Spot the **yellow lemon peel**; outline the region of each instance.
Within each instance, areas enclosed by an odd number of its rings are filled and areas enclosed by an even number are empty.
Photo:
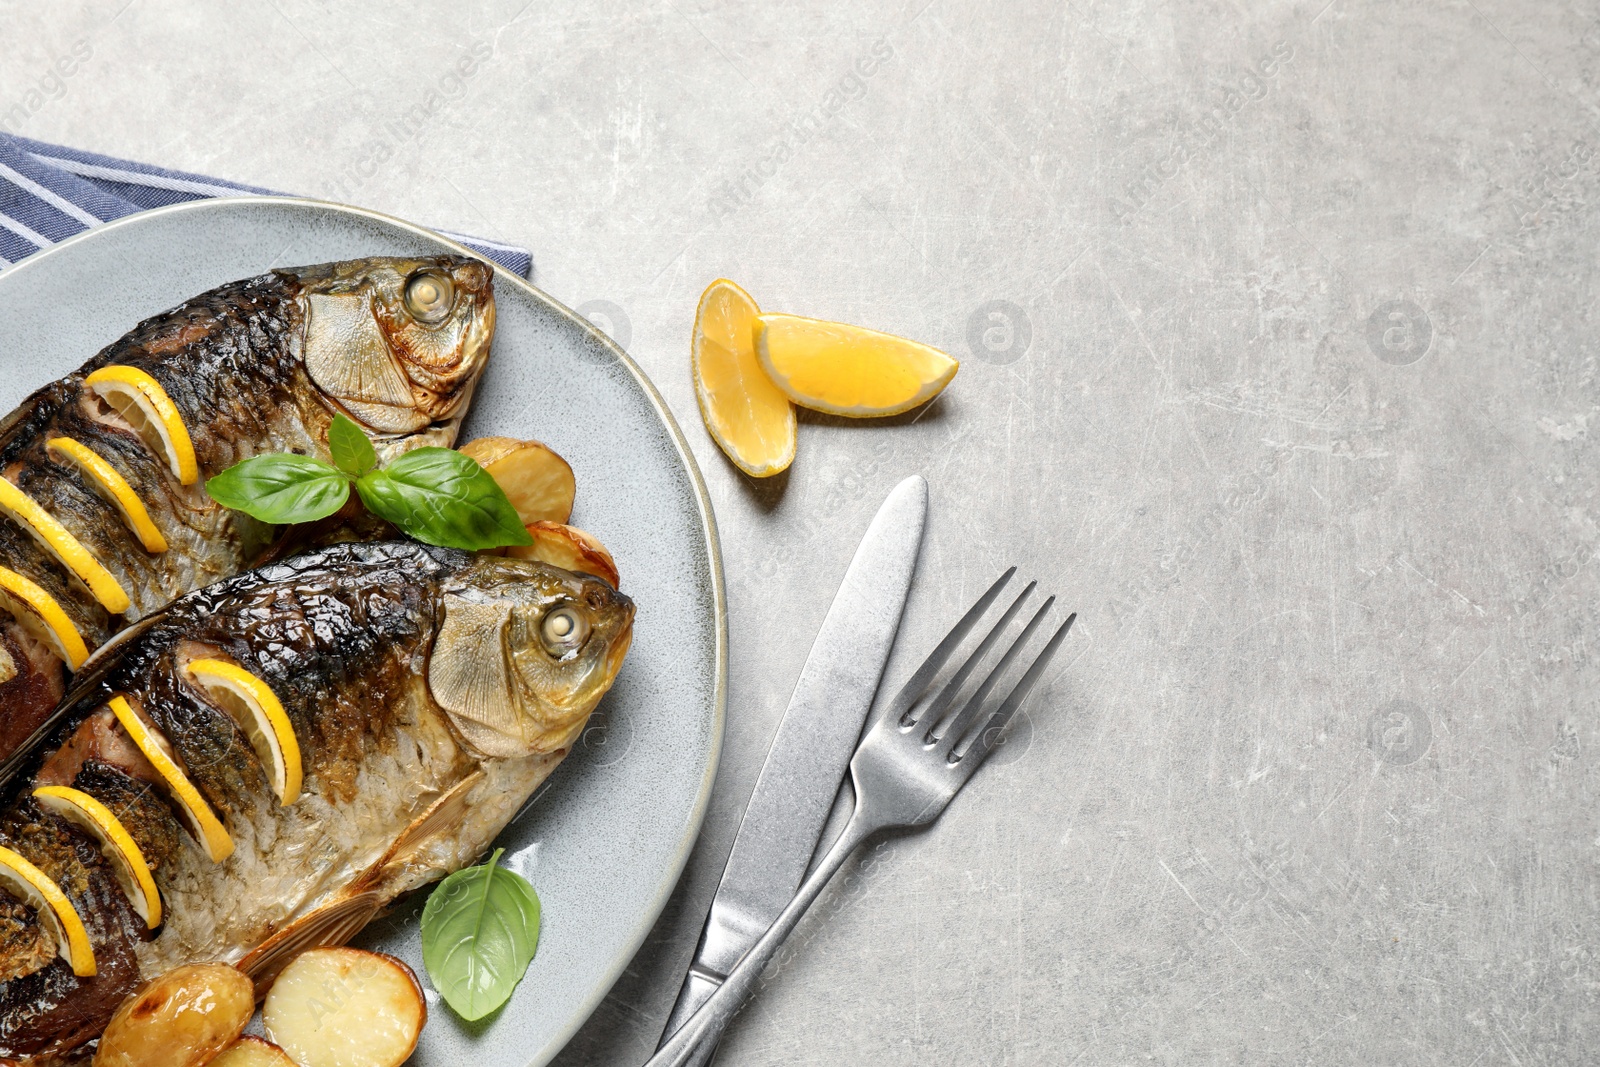
[[[788,397],[772,382],[756,358],[754,334],[759,307],[743,289],[727,279],[717,279],[702,294],[697,311],[691,347],[694,384],[704,424],[715,442],[742,471],[753,477],[768,477],[788,469],[795,456],[797,434],[795,413]]]
[[[83,382],[132,425],[149,446],[163,455],[175,477],[184,485],[193,485],[198,479],[197,459],[187,427],[173,402],[159,382],[145,371],[130,366],[112,365],[93,371]]]
[[[850,417],[873,417],[897,414],[925,404],[944,389],[957,373],[960,363],[941,351],[913,341],[860,327],[790,315],[764,314],[757,317],[755,348],[760,364],[773,383],[796,404],[832,414]]]
[[[53,596],[28,578],[7,568],[0,567],[0,605],[10,611],[20,624],[50,645],[59,657],[75,672],[87,658],[89,651],[80,633]]]
[[[115,696],[109,702],[109,706],[135,744],[163,778],[185,821],[210,859],[220,864],[234,851],[234,842],[201,794],[180,768],[168,750],[167,743],[133,709],[123,696]]]
[[[140,848],[114,813],[93,796],[73,788],[62,786],[46,786],[34,790],[33,795],[40,806],[78,827],[96,839],[112,868],[114,875],[136,911],[151,930],[161,924],[161,900],[149,866]]]
[[[114,616],[127,611],[131,603],[129,596],[118,581],[85,546],[58,521],[11,482],[0,477],[0,508],[21,525],[85,585],[100,604]]]
[[[215,659],[196,659],[186,664],[189,675],[229,712],[246,735],[267,772],[272,787],[284,806],[298,799],[302,784],[302,759],[297,739],[287,715],[273,690],[257,676],[233,663]]]
[[[152,520],[148,510],[124,477],[93,449],[72,438],[56,437],[47,442],[47,450],[76,466],[103,497],[118,509],[125,523],[146,550],[152,553],[166,552],[168,544]]]
[[[67,959],[74,974],[81,978],[96,975],[95,959],[85,926],[70,901],[53,880],[27,859],[8,848],[0,847],[0,887],[34,909],[40,921],[52,934],[57,942],[59,954]]]

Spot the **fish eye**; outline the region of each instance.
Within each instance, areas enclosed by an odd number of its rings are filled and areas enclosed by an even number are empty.
[[[411,315],[420,322],[433,325],[443,320],[449,313],[453,305],[454,294],[453,285],[447,276],[425,271],[416,275],[408,281],[404,295],[405,306]]]
[[[564,606],[552,610],[546,614],[540,625],[541,638],[547,650],[553,655],[559,656],[579,648],[588,637],[589,629],[587,621],[572,606]]]

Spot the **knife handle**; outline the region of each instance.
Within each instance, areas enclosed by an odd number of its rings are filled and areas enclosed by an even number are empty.
[[[691,1067],[708,1061],[728,1024],[741,1008],[765,969],[784,941],[847,858],[865,840],[887,824],[858,807],[839,838],[772,925],[731,971],[720,987],[648,1061],[645,1067]]]
[[[714,994],[721,984],[721,977],[713,978],[691,967],[679,998],[674,1007],[658,1047],[664,1046],[684,1023]],[[695,1057],[688,1062],[695,1067],[702,1067],[710,1062],[725,1027],[720,1027],[708,1035]]]
[[[697,960],[687,974],[678,998],[672,1009],[657,1045],[658,1049],[667,1042],[672,1036],[716,990],[721,985],[721,976],[711,977],[699,969]]]
[[[706,1036],[691,1052],[689,1056],[684,1062],[684,1067],[706,1067],[715,1055],[726,1023],[725,1023]]]

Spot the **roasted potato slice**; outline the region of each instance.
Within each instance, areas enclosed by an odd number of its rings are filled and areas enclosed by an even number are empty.
[[[283,1049],[299,1067],[399,1067],[413,1052],[427,1015],[422,988],[408,965],[391,956],[350,948],[316,948],[303,953],[288,964],[275,980],[263,1006],[263,1023],[269,1038]]]
[[[607,549],[592,535],[582,529],[553,522],[535,522],[527,525],[527,531],[533,539],[533,545],[510,547],[505,554],[517,558],[538,560],[567,570],[597,576],[619,589],[619,575],[613,558]]]
[[[457,450],[486,468],[493,462],[512,452],[523,444],[522,440],[501,436],[490,436],[474,439],[458,446]]]
[[[251,980],[235,968],[220,963],[179,966],[153,980],[121,1005],[105,1029],[93,1061],[95,1067],[201,1067],[238,1038],[254,1012],[254,992]]]
[[[253,1036],[243,1036],[211,1061],[209,1067],[297,1067],[293,1060],[277,1045]]]
[[[524,523],[546,521],[564,523],[571,517],[576,488],[572,469],[561,456],[540,442],[523,441],[502,437],[479,438],[460,447],[460,451],[480,464],[498,483]]]

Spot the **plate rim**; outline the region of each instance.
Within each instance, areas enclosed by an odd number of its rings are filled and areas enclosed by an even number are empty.
[[[727,604],[718,527],[704,478],[680,425],[654,383],[632,357],[606,333],[536,285],[462,243],[424,226],[372,209],[317,198],[280,195],[244,195],[191,200],[144,210],[96,225],[42,249],[0,271],[0,281],[101,234],[162,216],[203,212],[220,208],[288,207],[360,218],[393,226],[441,244],[457,254],[474,258],[492,267],[497,285],[510,284],[551,308],[607,349],[641,388],[669,436],[690,481],[710,566],[714,621],[714,670],[712,739],[706,769],[665,878],[657,885],[645,910],[647,919],[630,933],[626,952],[605,969],[605,979],[582,1000],[581,1009],[555,1030],[555,1036],[528,1061],[527,1067],[542,1067],[555,1057],[599,1007],[661,916],[682,875],[702,827],[722,753],[725,728],[729,645]]]

